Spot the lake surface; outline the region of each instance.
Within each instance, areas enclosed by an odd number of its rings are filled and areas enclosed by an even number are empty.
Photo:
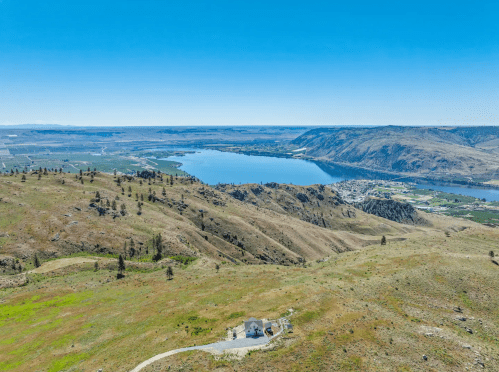
[[[211,185],[219,183],[232,183],[236,184],[247,183],[265,183],[269,182],[288,183],[297,185],[328,184],[350,179],[371,178],[380,178],[363,172],[331,166],[307,160],[271,157],[265,156],[253,156],[213,150],[195,149],[195,153],[188,153],[183,156],[173,156],[163,159],[182,163],[181,169]],[[484,198],[488,201],[499,201],[499,190],[461,187],[435,184],[418,184],[417,188],[431,189],[451,193],[476,197],[480,199]]]
[[[211,150],[196,150],[196,153],[188,153],[183,156],[172,156],[164,159],[182,163],[180,169],[200,179],[204,182],[211,185],[219,183],[265,183],[269,182],[288,183],[298,185],[327,184],[341,181],[350,178],[337,174],[329,174],[323,171],[316,163],[304,160],[261,156],[254,156]]]

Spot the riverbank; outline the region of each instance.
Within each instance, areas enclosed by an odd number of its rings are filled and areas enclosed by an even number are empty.
[[[499,190],[499,182],[495,183],[489,179],[485,179],[478,181],[473,181],[471,178],[463,176],[459,178],[454,177],[450,178],[445,178],[440,175],[437,176],[429,174],[421,175],[367,168],[362,167],[342,162],[335,162],[321,158],[318,158],[305,155],[304,151],[294,152],[298,150],[292,150],[281,147],[274,151],[270,150],[260,150],[254,149],[248,150],[243,148],[232,146],[229,147],[221,146],[214,147],[210,146],[209,150],[214,150],[252,156],[258,156],[304,160],[314,162],[320,166],[331,167],[335,168],[343,173],[355,172],[360,174],[364,178],[391,180],[400,180],[406,182],[412,182],[430,185],[435,184],[439,184],[442,186],[460,186],[472,188],[479,188]]]

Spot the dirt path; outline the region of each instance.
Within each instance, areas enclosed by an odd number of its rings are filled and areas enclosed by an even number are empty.
[[[75,257],[73,258],[64,258],[46,262],[39,267],[28,272],[29,273],[43,274],[60,268],[69,266],[82,263],[92,263],[97,261],[94,259],[79,257]]]

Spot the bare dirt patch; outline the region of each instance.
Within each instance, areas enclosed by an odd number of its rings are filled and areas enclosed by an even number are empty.
[[[75,257],[73,258],[64,258],[52,261],[45,262],[39,267],[28,272],[30,273],[41,274],[49,272],[65,267],[78,264],[87,263],[93,263],[97,261],[96,259],[93,259],[81,257]]]

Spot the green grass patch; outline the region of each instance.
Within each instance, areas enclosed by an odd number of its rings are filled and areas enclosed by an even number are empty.
[[[238,311],[240,312],[234,312],[229,315],[226,319],[228,320],[232,319],[236,319],[242,317],[247,313],[243,311]]]

